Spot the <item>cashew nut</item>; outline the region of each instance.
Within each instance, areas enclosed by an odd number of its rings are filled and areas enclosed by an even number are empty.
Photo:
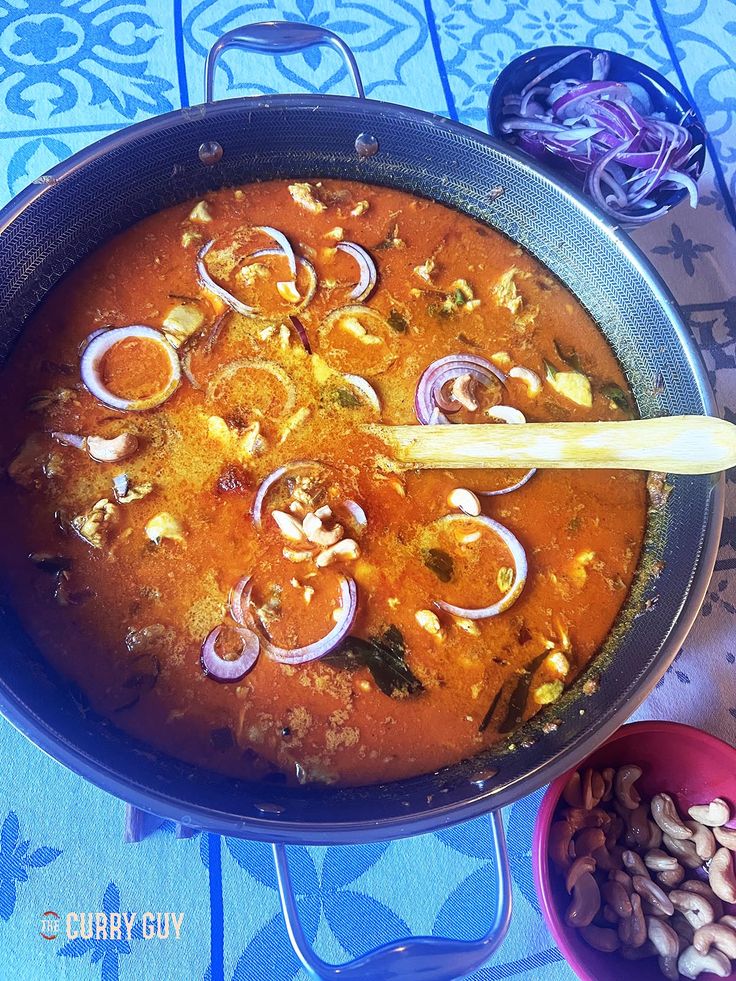
[[[713,908],[714,918],[719,921],[723,914],[723,904],[707,883],[698,879],[692,879],[682,884],[681,889],[685,891],[692,892],[704,897],[710,903]]]
[[[623,871],[618,870],[609,871],[609,881],[614,881],[620,883],[624,888],[629,897],[634,893],[632,877]]]
[[[675,909],[682,913],[688,921],[695,929],[714,922],[715,917],[712,904],[704,897],[692,892],[683,890],[672,890],[669,895],[669,899]]]
[[[678,971],[687,978],[696,979],[700,974],[708,972],[723,978],[729,977],[731,973],[731,965],[726,956],[719,951],[714,951],[707,955],[702,954],[693,946],[685,949],[678,959]]]
[[[579,771],[575,771],[571,775],[562,793],[562,797],[567,804],[572,808],[582,808],[582,802],[581,777]]]
[[[608,827],[612,821],[612,816],[600,808],[594,808],[589,810],[580,807],[576,808],[569,808],[565,810],[563,815],[565,819],[575,831],[585,828],[599,827]]]
[[[732,960],[736,959],[736,931],[723,923],[714,923],[702,927],[695,931],[693,945],[700,953],[708,954],[712,945]]]
[[[641,804],[635,810],[628,812],[628,827],[625,836],[625,843],[630,846],[647,847],[651,834],[648,816],[649,811],[646,805]]]
[[[631,897],[632,912],[630,916],[620,921],[618,929],[619,938],[624,945],[631,947],[638,947],[645,943],[647,936],[647,931],[641,904],[641,900],[638,894],[634,893]]]
[[[677,954],[673,957],[658,957],[658,965],[661,973],[670,981],[679,981],[680,976],[677,965]]]
[[[616,951],[621,946],[615,930],[603,928],[593,925],[588,925],[581,928],[580,934],[587,944],[597,950],[609,953]]]
[[[632,764],[628,764],[619,768],[616,772],[614,780],[614,790],[616,799],[628,809],[633,810],[639,805],[641,798],[634,784],[642,774],[641,768]]]
[[[655,878],[661,885],[670,888],[674,888],[681,884],[685,876],[685,870],[681,865],[677,864],[673,870],[665,870],[656,874]]]
[[[710,863],[709,872],[709,883],[715,894],[723,901],[731,904],[736,903],[736,875],[733,867],[731,854],[728,849],[722,847],[717,850]]]
[[[713,827],[713,834],[718,844],[732,851],[736,851],[736,829],[728,827]]]
[[[618,816],[612,814],[610,823],[606,831],[606,847],[610,849],[615,846],[624,830],[625,826],[625,822]]]
[[[602,829],[598,828],[586,828],[576,833],[573,843],[576,858],[592,855],[593,851],[604,846],[605,842],[605,835]]]
[[[701,868],[703,863],[697,853],[694,843],[691,841],[685,841],[670,837],[666,832],[663,836],[663,843],[665,848],[673,855],[677,857],[680,863],[689,869],[696,869]]]
[[[666,870],[663,872],[658,872],[655,877],[660,886],[667,886],[668,889],[675,889],[682,881],[685,877],[685,871],[681,865],[676,865],[672,871]]]
[[[592,856],[596,861],[598,869],[607,872],[623,869],[622,856],[623,849],[619,846],[615,845],[610,849],[604,847],[596,849],[592,852]]]
[[[678,865],[677,859],[658,849],[651,849],[644,854],[644,863],[647,868],[654,871],[672,871],[676,869]]]
[[[641,857],[636,852],[627,849],[622,852],[622,860],[625,868],[633,875],[648,877],[649,873]]]
[[[652,798],[651,805],[652,817],[666,835],[678,840],[690,840],[693,836],[693,832],[682,823],[674,801],[670,795],[665,793],[659,793]]]
[[[632,909],[628,891],[620,881],[610,880],[601,885],[601,894],[603,898],[608,905],[614,912],[617,918],[625,918],[631,915]]]
[[[571,865],[570,848],[573,832],[573,830],[567,821],[558,821],[551,824],[549,835],[548,849],[550,857],[557,868],[561,870],[566,870]]]
[[[601,774],[604,784],[604,792],[601,799],[604,803],[610,801],[613,795],[613,787],[615,775],[615,768],[610,767],[602,769]]]
[[[716,798],[707,805],[696,805],[689,808],[688,812],[691,818],[701,824],[711,827],[720,827],[726,824],[730,818],[730,809],[728,804],[721,798]]]
[[[669,923],[683,942],[685,947],[691,945],[694,937],[694,928],[681,912],[676,909],[673,915],[669,920]]]
[[[719,922],[726,925],[735,930],[736,930],[736,916],[731,914],[720,917]]]
[[[344,530],[342,526],[337,524],[330,530],[325,529],[321,519],[312,512],[308,512],[305,516],[302,523],[303,531],[309,541],[322,547],[328,548],[335,545],[344,535]]]
[[[649,819],[650,835],[649,839],[646,843],[646,847],[649,849],[659,849],[661,846],[663,838],[663,833],[661,828],[653,821]]]
[[[625,960],[635,961],[651,957],[656,955],[656,950],[651,942],[647,941],[639,947],[622,946],[621,950],[621,954]]]
[[[588,812],[599,804],[604,792],[605,786],[602,776],[589,767],[583,771],[582,775],[577,771],[572,775],[562,794],[567,803],[576,808],[582,808]]]
[[[572,893],[573,898],[565,914],[565,919],[569,926],[586,926],[590,924],[600,908],[600,892],[596,881],[590,873],[583,873],[575,884]]]
[[[116,437],[106,438],[95,436],[88,436],[86,442],[86,447],[89,457],[98,462],[118,462],[130,457],[137,450],[139,441],[135,435],[128,433],[123,433]]]
[[[567,873],[566,880],[566,888],[569,895],[572,892],[575,885],[580,877],[585,873],[594,873],[596,870],[596,863],[595,859],[589,856],[584,856],[575,859]]]
[[[648,900],[651,905],[657,910],[667,916],[671,916],[674,911],[674,906],[668,897],[661,888],[648,877],[636,875],[633,878],[633,885],[636,892],[644,899]]]
[[[677,960],[679,952],[679,939],[677,933],[666,923],[655,917],[646,917],[648,938],[655,948],[659,956],[659,963],[660,969],[665,976],[673,981],[677,981]]]
[[[711,859],[715,853],[716,849],[716,841],[713,833],[709,827],[696,821],[689,820],[685,822],[686,826],[693,831],[693,842],[698,856],[704,861]]]
[[[618,924],[619,918],[616,913],[614,909],[610,906],[606,904],[603,907],[601,915],[606,922],[616,925]]]

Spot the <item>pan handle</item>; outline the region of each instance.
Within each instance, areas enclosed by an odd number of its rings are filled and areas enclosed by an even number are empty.
[[[508,930],[512,905],[510,875],[501,815],[499,811],[490,814],[490,833],[493,857],[498,873],[493,921],[487,933],[477,940],[469,942],[446,938],[423,936],[405,938],[388,943],[344,964],[332,964],[324,961],[315,954],[305,936],[300,923],[290,876],[285,847],[279,844],[273,845],[277,877],[282,907],[288,933],[294,949],[309,977],[318,981],[336,981],[343,978],[352,981],[405,981],[408,977],[420,981],[444,981],[469,975],[485,963],[501,944]]]
[[[365,91],[355,59],[351,50],[339,36],[329,30],[307,23],[271,21],[245,25],[230,30],[217,40],[208,53],[205,76],[205,100],[207,104],[214,101],[214,74],[219,57],[227,48],[237,48],[251,51],[274,54],[292,53],[314,46],[329,46],[336,50],[344,60],[359,98],[365,99]]]

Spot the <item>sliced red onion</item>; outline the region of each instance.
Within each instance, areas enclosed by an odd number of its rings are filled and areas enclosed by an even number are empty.
[[[238,372],[249,368],[259,371],[264,371],[276,378],[283,388],[286,394],[284,404],[278,417],[288,414],[295,406],[297,397],[296,388],[288,373],[278,363],[265,359],[237,359],[226,364],[216,372],[208,382],[206,393],[209,399],[216,399],[218,387],[224,382],[228,381]]]
[[[297,274],[296,258],[292,247],[286,235],[277,229],[270,226],[254,226],[254,230],[262,232],[272,238],[277,244],[288,262],[292,277],[295,281]]]
[[[373,409],[380,414],[381,411],[381,405],[379,397],[372,385],[363,377],[351,374],[343,374],[344,379],[362,394]]]
[[[473,379],[487,387],[498,382],[505,385],[506,375],[488,360],[471,354],[458,354],[444,357],[434,362],[427,367],[420,378],[415,395],[415,409],[418,420],[422,425],[435,424],[448,421],[442,412],[436,412],[439,405],[443,406],[447,412],[447,406],[452,404],[445,399],[441,391],[447,383],[464,374],[469,374]]]
[[[254,308],[244,303],[221,286],[209,275],[204,259],[215,242],[214,238],[204,245],[198,253],[196,266],[201,285],[207,290],[222,300],[225,304],[236,312],[247,317],[257,316]]]
[[[51,437],[62,445],[70,446],[81,450],[85,448],[86,437],[77,434],[55,431],[50,433]]]
[[[340,614],[332,629],[320,640],[304,646],[292,649],[282,648],[272,643],[256,616],[251,617],[255,627],[261,634],[261,641],[264,651],[269,658],[280,663],[296,665],[319,659],[332,651],[349,633],[352,628],[357,611],[357,588],[354,579],[339,575],[340,595]],[[249,583],[244,592],[242,601],[246,609],[250,602],[251,584]]]
[[[317,469],[324,468],[324,464],[314,461],[305,460],[293,462],[280,467],[269,474],[261,483],[255,496],[251,512],[255,526],[258,530],[262,530],[263,506],[268,492],[279,480],[288,474],[298,472],[305,469]]]
[[[483,496],[501,496],[516,491],[525,485],[537,472],[537,468],[532,468],[517,482],[506,487],[494,490],[478,490],[476,493]]]
[[[350,255],[358,265],[360,274],[359,281],[350,294],[350,298],[358,302],[363,302],[368,298],[375,288],[377,281],[377,270],[373,259],[363,247],[355,243],[347,241],[337,242],[336,248]]]
[[[246,615],[243,606],[243,595],[252,576],[248,575],[240,578],[230,591],[228,599],[228,611],[235,623],[241,626],[246,626]]]
[[[305,308],[312,300],[316,291],[318,281],[316,271],[310,260],[303,256],[297,256],[296,261],[297,265],[303,268],[307,275],[308,283],[306,292],[297,305],[293,307],[294,312],[299,312]],[[251,254],[250,258],[259,258],[265,256],[279,255],[283,253],[281,249],[261,249]]]
[[[298,317],[291,315],[289,319],[297,334],[300,340],[308,354],[312,354],[312,349],[306,329]]]
[[[123,411],[141,411],[157,407],[165,402],[172,395],[179,385],[181,377],[180,361],[176,350],[159,331],[147,326],[139,325],[131,325],[123,327],[112,328],[95,334],[90,337],[80,359],[80,373],[83,384],[91,394],[106,406]],[[160,391],[146,398],[140,399],[125,399],[114,394],[104,383],[100,369],[103,358],[115,345],[129,338],[137,338],[156,342],[166,354],[169,361],[170,372],[169,379]]]
[[[486,411],[486,415],[503,423],[515,425],[526,423],[526,417],[521,411],[513,407],[505,405],[497,405]],[[476,493],[485,496],[501,496],[517,490],[528,482],[536,474],[536,468],[532,468],[518,481],[513,484],[503,488],[492,490],[480,490]],[[519,377],[518,373],[515,377]]]
[[[112,325],[106,325],[97,329],[89,334],[80,344],[78,348],[78,355],[81,357],[85,349],[92,340],[101,335],[112,328]]]
[[[514,578],[510,588],[499,601],[484,608],[464,608],[439,600],[434,601],[435,606],[455,616],[476,620],[494,617],[510,608],[519,597],[526,583],[528,568],[525,550],[519,541],[508,528],[485,515],[469,516],[462,514],[449,514],[440,520],[445,524],[459,521],[477,523],[492,532],[504,543],[511,555],[514,565]]]
[[[356,527],[362,532],[367,527],[368,521],[367,516],[363,508],[355,501],[351,499],[344,500],[343,507],[351,516]]]
[[[200,657],[202,668],[206,676],[210,677],[219,682],[236,682],[243,678],[252,668],[256,662],[260,651],[260,645],[259,638],[253,630],[243,626],[227,627],[221,624],[214,628],[208,635],[203,643]],[[241,654],[236,658],[231,660],[220,657],[216,649],[216,643],[223,629],[233,630],[241,640]]]
[[[626,225],[633,226],[647,222],[666,213],[669,206],[660,206],[657,198],[660,191],[671,192],[684,186],[694,207],[697,203],[697,181],[703,161],[693,158],[702,154],[702,143],[695,146],[690,132],[684,125],[668,121],[651,112],[651,100],[641,85],[609,79],[610,59],[606,56],[595,56],[587,49],[581,49],[546,69],[523,88],[520,94],[508,94],[504,101],[504,118],[500,126],[524,150],[538,159],[551,155],[558,159],[559,165],[579,182],[603,211]],[[591,79],[561,79],[546,88],[539,83],[557,72],[572,60],[583,55],[591,57]]]

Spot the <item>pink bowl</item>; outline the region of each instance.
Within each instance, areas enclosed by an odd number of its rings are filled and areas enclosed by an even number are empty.
[[[673,722],[646,721],[625,725],[575,769],[587,766],[598,768],[636,762],[644,772],[637,785],[648,798],[663,790],[674,797],[682,814],[693,804],[706,803],[718,796],[725,798],[736,815],[736,748],[697,728]],[[663,981],[655,960],[628,961],[616,954],[608,954],[591,949],[574,929],[564,923],[564,912],[569,901],[562,878],[548,861],[548,835],[558,802],[572,770],[550,785],[542,801],[535,824],[533,846],[535,886],[547,925],[561,952],[578,976],[585,981],[612,981],[625,978],[629,981]],[[716,976],[709,974],[700,977],[709,980]],[[736,981],[735,970],[729,980]],[[736,819],[729,822],[736,827]]]

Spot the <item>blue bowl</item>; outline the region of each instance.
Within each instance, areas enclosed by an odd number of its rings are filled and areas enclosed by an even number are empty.
[[[588,46],[544,46],[517,57],[502,70],[492,88],[488,104],[487,117],[489,133],[504,142],[515,146],[513,135],[502,132],[503,108],[505,96],[517,93],[537,75],[558,61],[577,51],[590,51],[591,55],[606,54],[610,60],[608,76],[611,80],[637,84],[646,91],[651,103],[651,111],[661,113],[666,120],[682,125],[689,131],[694,145],[700,144],[701,148],[694,158],[697,166],[692,176],[697,181],[703,169],[706,153],[705,143],[706,135],[705,129],[691,104],[667,79],[651,67],[618,53]],[[545,84],[569,77],[590,78],[592,59],[579,58],[545,78]],[[659,207],[673,207],[688,196],[685,188],[659,189],[652,195]],[[582,189],[583,175],[576,181],[576,174],[550,154],[545,160],[545,165]]]

